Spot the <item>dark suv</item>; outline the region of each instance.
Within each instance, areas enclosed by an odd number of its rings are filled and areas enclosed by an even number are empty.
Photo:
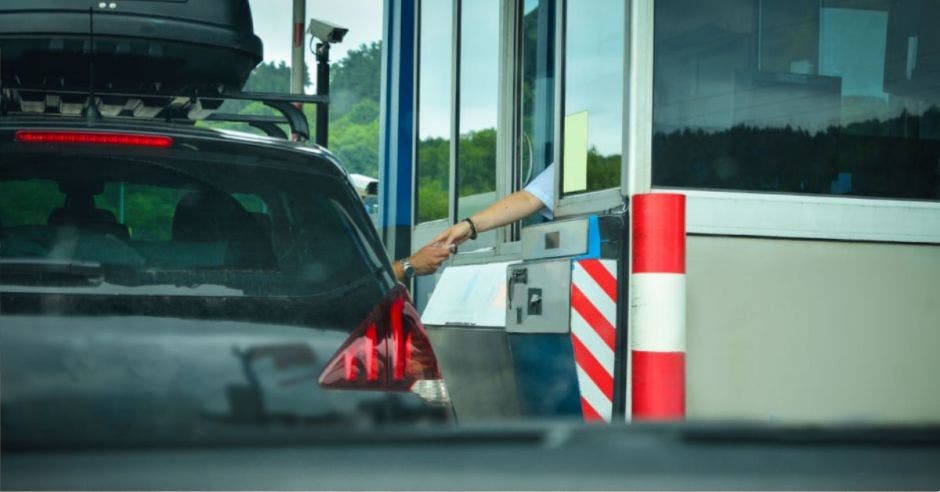
[[[344,171],[327,151],[275,139],[170,125],[103,122],[92,126],[59,118],[0,118],[0,345],[2,368],[2,447],[201,442],[255,435],[260,431],[296,433],[297,426],[340,428],[384,422],[446,421],[451,414],[434,355],[406,291],[396,281],[375,230]]]
[[[326,102],[318,97],[237,92],[262,54],[247,0],[150,0],[107,2],[84,0],[9,0],[0,5],[0,289],[0,420],[3,451],[55,447],[96,447],[283,440],[387,422],[448,422],[453,412],[430,344],[405,288],[397,284],[380,240],[344,170],[326,150],[286,140],[285,126],[300,140],[309,137],[307,120],[294,102]],[[218,112],[224,100],[258,101],[284,115],[240,119],[276,138],[216,130],[196,121],[241,117]]]
[[[340,428],[386,422],[447,421],[452,414],[434,355],[406,290],[396,283],[387,258],[363,206],[342,168],[328,152],[280,140],[171,125],[102,122],[91,126],[58,118],[33,119],[0,119],[0,360],[2,364],[2,439],[3,448],[213,441],[276,432],[297,433],[297,426]]]

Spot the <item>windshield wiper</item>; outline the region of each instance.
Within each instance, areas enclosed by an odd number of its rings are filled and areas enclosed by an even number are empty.
[[[39,284],[44,285],[54,284],[59,285],[99,285],[104,279],[104,272],[101,264],[97,262],[78,261],[65,259],[27,258],[2,258],[0,262],[0,283],[6,284],[31,285]]]

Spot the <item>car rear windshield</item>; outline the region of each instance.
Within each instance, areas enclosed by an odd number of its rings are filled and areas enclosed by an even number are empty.
[[[4,291],[73,290],[117,294],[260,296],[300,296],[351,288],[374,279],[375,270],[380,267],[355,219],[362,206],[339,177],[295,170],[275,159],[254,156],[244,149],[230,153],[199,150],[125,152],[116,154],[113,148],[69,148],[20,145],[5,154],[0,170],[0,253]]]

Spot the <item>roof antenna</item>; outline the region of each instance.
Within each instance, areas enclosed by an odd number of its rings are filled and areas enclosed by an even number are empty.
[[[101,120],[101,115],[97,107],[95,95],[95,82],[94,75],[95,73],[94,64],[96,52],[95,44],[94,23],[94,15],[93,7],[89,7],[89,22],[90,44],[89,73],[89,97],[88,104],[85,115],[87,123],[93,123]]]

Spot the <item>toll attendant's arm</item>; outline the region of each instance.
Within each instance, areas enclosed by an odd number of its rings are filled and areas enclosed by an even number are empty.
[[[536,196],[524,190],[519,190],[499,200],[480,212],[470,217],[478,234],[490,230],[503,226],[527,217],[540,210],[545,205]],[[458,245],[469,239],[473,231],[469,223],[465,221],[460,221],[441,233],[432,240],[430,244],[439,244],[443,246]]]

